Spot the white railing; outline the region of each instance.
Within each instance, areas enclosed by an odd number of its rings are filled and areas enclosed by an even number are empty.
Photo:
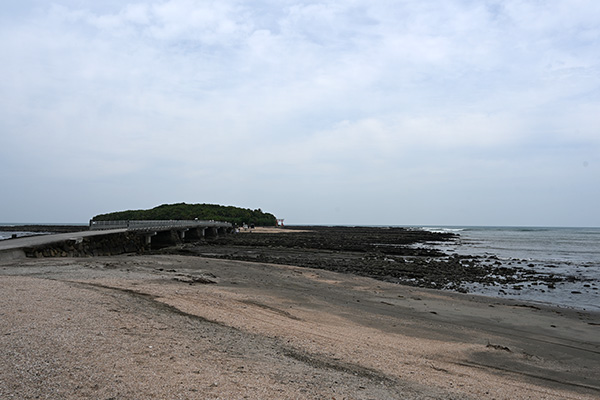
[[[179,228],[204,227],[216,227],[231,228],[233,224],[226,222],[199,220],[148,220],[146,221],[90,221],[90,230],[124,229],[133,230],[163,230]]]
[[[128,228],[128,225],[129,221],[90,221],[89,229],[92,230],[98,230],[119,229]]]

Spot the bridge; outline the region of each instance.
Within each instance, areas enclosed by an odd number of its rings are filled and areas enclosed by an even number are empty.
[[[121,254],[129,252],[142,252],[187,242],[199,241],[205,238],[213,238],[234,232],[234,228],[231,223],[215,221],[189,220],[162,220],[158,221],[90,221],[89,230],[78,232],[32,236],[0,241],[0,260],[12,259],[26,257],[87,256]]]

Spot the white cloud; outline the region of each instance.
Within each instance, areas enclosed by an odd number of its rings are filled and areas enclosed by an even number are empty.
[[[349,201],[345,209],[358,210],[360,199],[348,188],[360,183],[375,192],[389,192],[389,183],[402,177],[413,193],[433,194],[424,187],[461,177],[479,186],[490,176],[509,183],[522,165],[539,171],[527,178],[549,188],[554,163],[571,163],[580,156],[567,150],[549,157],[549,148],[587,149],[588,172],[598,167],[600,98],[599,3],[590,1],[540,3],[535,1],[426,1],[420,2],[340,1],[201,1],[197,0],[113,1],[100,2],[59,0],[52,5],[34,0],[0,12],[0,49],[6,61],[0,65],[0,112],[0,168],[14,169],[24,157],[34,160],[22,175],[33,179],[95,179],[121,187],[123,181],[137,182],[140,193],[152,192],[148,175],[166,178],[173,192],[193,196],[184,179],[206,181],[210,191],[260,203],[258,196],[240,188],[270,186],[263,196],[321,190],[334,202]],[[16,187],[9,173],[0,183],[7,187]],[[470,208],[484,222],[485,209]],[[184,201],[202,201],[206,191],[196,190],[198,198]],[[455,195],[465,200],[467,187]],[[559,179],[573,182],[566,174]]]

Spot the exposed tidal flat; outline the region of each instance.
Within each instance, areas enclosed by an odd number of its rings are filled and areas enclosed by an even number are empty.
[[[390,282],[421,287],[482,294],[495,297],[519,299],[575,308],[600,311],[600,228],[531,228],[509,227],[424,228],[384,227],[304,226],[288,228],[293,235],[279,235],[274,231],[257,235],[240,235],[221,238],[204,246],[187,245],[173,251],[185,254],[202,254],[223,258],[274,263],[324,269],[370,277]]]
[[[506,257],[461,254],[454,248],[466,235],[397,228],[301,227],[289,229],[264,229],[156,250],[153,254],[103,257],[25,259],[0,262],[0,398],[169,398],[212,399],[222,398],[451,399],[595,399],[600,397],[600,349],[600,316],[595,312],[464,293],[464,284],[496,284],[501,275],[496,262],[504,263]],[[521,275],[510,270],[511,284],[517,285]]]
[[[302,226],[272,229],[261,228],[252,231],[261,235],[248,236],[242,235],[221,237],[170,248],[163,251],[184,254],[201,254],[220,258],[267,262],[324,269],[366,276],[381,280],[414,286],[480,294],[495,297],[517,299],[585,310],[600,310],[600,228],[502,227],[377,227],[355,226]],[[36,225],[32,224],[0,224],[0,240],[18,237],[79,231],[89,229],[83,224]],[[285,231],[294,235],[278,235]]]

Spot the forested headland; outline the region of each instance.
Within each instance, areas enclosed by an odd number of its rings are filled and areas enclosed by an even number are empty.
[[[211,204],[194,204],[178,203],[176,204],[164,204],[151,209],[141,210],[131,210],[114,212],[96,215],[92,219],[93,221],[136,220],[209,220],[230,222],[239,226],[246,224],[253,224],[256,226],[275,226],[277,223],[276,217],[272,214],[263,212],[261,209],[252,210],[233,206],[226,206]]]

